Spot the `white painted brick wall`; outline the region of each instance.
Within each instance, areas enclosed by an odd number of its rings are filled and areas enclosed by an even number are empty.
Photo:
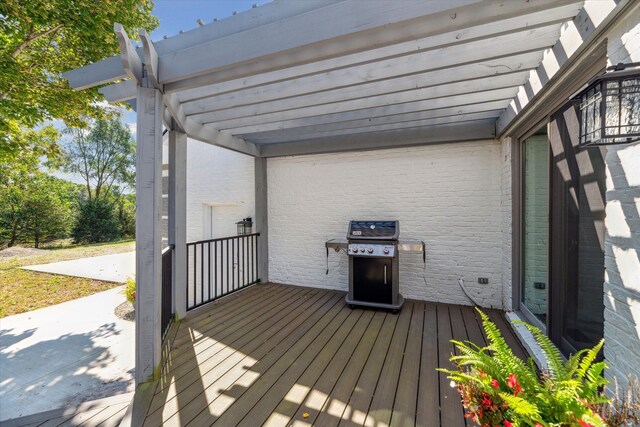
[[[605,263],[606,269],[604,292],[605,311],[604,315],[605,357],[609,366],[607,377],[611,380],[616,376],[623,387],[629,374],[640,377],[640,142],[631,145],[611,146],[606,157],[607,170],[606,215]],[[636,6],[636,13],[616,26],[608,37],[608,55],[610,64],[636,62],[640,61],[640,15]]]
[[[236,234],[236,222],[247,216],[253,217],[255,212],[254,173],[254,158],[188,138],[187,161],[187,241],[199,240],[210,237],[206,235],[208,231],[204,224],[208,219],[208,211],[212,205],[214,210],[214,229],[213,233],[215,237],[223,237]]]
[[[485,306],[502,307],[503,295],[502,271],[503,267],[502,148],[499,142],[484,141],[354,153],[344,153],[269,159],[268,169],[270,280],[284,283],[344,290],[348,288],[347,255],[330,252],[329,274],[325,276],[326,264],[324,242],[330,238],[345,238],[349,219],[400,219],[401,238],[424,240],[427,246],[426,271],[420,255],[408,254],[400,255],[400,287],[404,297],[448,303],[470,304],[457,283],[458,278],[463,278],[470,291]],[[490,285],[477,285],[478,277],[488,277]]]
[[[502,200],[501,204],[502,222],[502,292],[503,296],[502,301],[503,309],[508,310],[512,310],[513,301],[512,280],[512,219],[513,215],[512,202],[512,153],[511,138],[504,138],[501,140],[502,162]]]

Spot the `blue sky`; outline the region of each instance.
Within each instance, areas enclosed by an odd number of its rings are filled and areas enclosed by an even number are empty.
[[[254,4],[261,5],[268,3],[268,0],[155,0],[155,6],[153,14],[159,18],[160,23],[159,28],[154,31],[151,35],[152,40],[156,41],[161,39],[165,36],[171,37],[177,34],[181,31],[187,31],[198,27],[197,20],[200,19],[206,24],[211,23],[215,18],[223,19],[232,15],[234,11],[239,13],[246,10],[251,9]],[[126,112],[122,120],[128,124],[131,130],[135,132],[135,112]]]
[[[211,23],[215,18],[222,19],[232,15],[233,11],[241,12],[250,9],[254,3],[260,5],[267,3],[265,0],[155,0],[155,8],[153,14],[159,18],[160,24],[159,28],[152,33],[152,40],[159,40],[165,35],[170,37],[179,33],[179,31],[186,31],[197,27],[196,19],[200,19],[206,24]]]

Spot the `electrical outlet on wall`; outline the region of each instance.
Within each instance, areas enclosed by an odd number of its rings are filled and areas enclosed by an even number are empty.
[[[489,284],[489,279],[487,278],[478,278],[478,284]]]
[[[544,289],[546,288],[546,284],[543,282],[534,282],[534,288],[537,289]]]

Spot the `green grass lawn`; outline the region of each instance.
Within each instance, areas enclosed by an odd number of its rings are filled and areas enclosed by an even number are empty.
[[[41,254],[22,257],[0,258],[0,318],[41,308],[90,295],[95,293],[113,288],[120,285],[115,283],[105,282],[89,279],[43,273],[20,269],[19,267],[103,255],[129,252],[135,250],[135,241],[81,246],[67,248],[49,249]]]

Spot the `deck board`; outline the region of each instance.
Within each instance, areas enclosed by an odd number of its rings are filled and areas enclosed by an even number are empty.
[[[470,307],[413,301],[407,300],[399,315],[381,311],[347,308],[342,292],[269,284],[254,286],[230,298],[203,308],[180,325],[168,363],[164,368],[144,425],[185,426],[327,426],[465,426],[465,419],[459,396],[445,375],[435,371],[437,367],[452,367],[448,359],[455,351],[450,339],[468,340],[484,346],[485,339],[477,313]],[[523,358],[524,352],[500,311],[486,310],[517,354]]]
[[[417,302],[414,305],[406,344],[396,393],[390,425],[396,427],[411,427],[415,426],[418,393],[422,339],[422,333],[424,317],[424,304]]]
[[[390,421],[400,374],[401,367],[414,305],[413,301],[407,301],[405,306],[399,316],[398,323],[385,360],[380,375],[369,410],[365,425],[388,425]]]
[[[424,306],[424,316],[422,336],[422,346],[420,364],[420,371],[418,397],[419,404],[416,409],[416,426],[438,426],[440,423],[440,388],[439,373],[433,368],[433,364],[437,361],[438,357],[437,318],[436,305],[431,303],[426,303]]]

